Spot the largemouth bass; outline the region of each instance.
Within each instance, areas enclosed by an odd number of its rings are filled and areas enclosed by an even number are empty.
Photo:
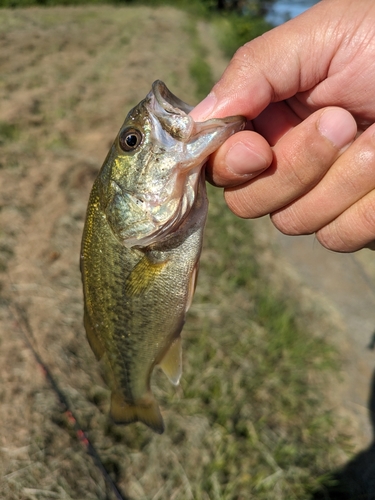
[[[159,407],[150,389],[150,377],[155,366],[159,365],[173,384],[178,384],[181,376],[181,330],[194,293],[208,204],[206,195],[203,167],[208,156],[222,144],[230,135],[243,128],[245,120],[239,116],[196,123],[188,114],[192,108],[172,94],[161,81],[156,81],[147,97],[130,111],[115,140],[94,183],[88,205],[81,250],[81,267],[84,295],[84,323],[89,343],[97,358],[103,362],[107,381],[111,388],[111,415],[115,422],[126,424],[140,420],[158,433],[163,433],[164,426]]]

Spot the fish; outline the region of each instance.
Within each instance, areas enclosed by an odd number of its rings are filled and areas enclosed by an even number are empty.
[[[231,135],[244,128],[245,118],[238,116],[195,122],[189,113],[193,108],[171,93],[162,81],[156,80],[145,98],[129,112],[94,182],[89,199],[82,239],[80,262],[84,299],[84,325],[88,341],[103,370],[104,378],[111,390],[110,414],[115,423],[124,424],[141,421],[157,433],[164,433],[164,424],[159,406],[150,388],[150,377],[156,365],[160,366],[173,385],[178,385],[182,374],[181,333],[195,290],[208,204],[205,185],[204,166],[208,157]]]

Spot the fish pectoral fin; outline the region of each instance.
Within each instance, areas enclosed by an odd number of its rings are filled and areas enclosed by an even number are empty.
[[[139,295],[143,293],[150,288],[168,263],[168,260],[159,262],[154,262],[145,255],[136,265],[130,274],[127,280],[125,293],[130,296]]]
[[[179,335],[172,343],[168,350],[160,362],[159,365],[165,374],[173,385],[178,385],[182,374],[182,341]]]
[[[151,428],[155,433],[162,434],[164,431],[164,424],[158,404],[151,393],[147,394],[144,398],[133,405],[126,402],[123,396],[120,392],[112,392],[111,397],[111,407],[110,412],[111,416],[116,423],[125,425],[139,421]]]
[[[87,312],[86,307],[84,310],[84,325],[86,332],[87,337],[89,344],[97,359],[99,361],[102,357],[105,352],[105,349],[102,343],[98,337],[92,326],[91,321]]]

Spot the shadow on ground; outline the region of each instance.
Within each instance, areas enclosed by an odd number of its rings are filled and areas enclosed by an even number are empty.
[[[329,483],[324,485],[321,489],[313,494],[310,500],[375,500],[375,370],[372,379],[369,401],[369,411],[373,432],[373,442],[367,449],[361,452],[356,456],[341,469],[333,473],[329,480]]]

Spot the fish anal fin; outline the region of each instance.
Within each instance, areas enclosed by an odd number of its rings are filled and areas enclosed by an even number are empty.
[[[164,422],[157,402],[152,394],[150,393],[140,400],[133,404],[130,404],[125,401],[123,395],[119,392],[112,392],[111,399],[111,406],[110,413],[115,423],[127,425],[138,421],[143,423],[152,429],[155,433],[162,434],[164,431]]]
[[[165,374],[173,385],[178,385],[182,374],[182,343],[181,338],[179,335],[172,343],[164,356],[160,362],[159,365]]]
[[[85,307],[84,314],[84,325],[86,332],[87,337],[89,344],[97,359],[100,360],[105,352],[105,349],[102,343],[98,337],[92,325],[91,321]]]
[[[126,293],[130,295],[139,295],[143,293],[148,289],[149,289],[168,263],[168,261],[152,262],[146,254],[137,264],[132,271],[127,280],[126,287]]]

